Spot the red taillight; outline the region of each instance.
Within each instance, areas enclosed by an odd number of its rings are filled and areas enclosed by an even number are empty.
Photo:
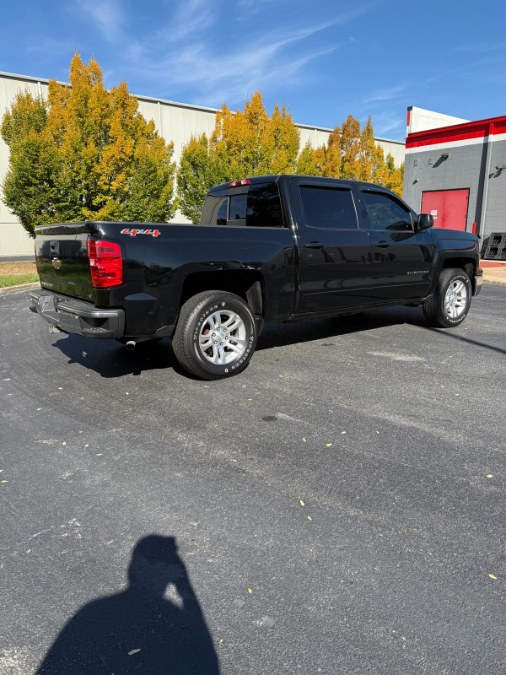
[[[122,250],[120,244],[104,240],[88,239],[88,250],[90,270],[91,274],[92,286],[96,288],[106,288],[121,285],[123,282],[123,267]]]
[[[240,179],[232,181],[228,184],[228,187],[238,187],[242,186],[249,185],[251,184],[251,180],[248,178],[242,178],[244,179]]]

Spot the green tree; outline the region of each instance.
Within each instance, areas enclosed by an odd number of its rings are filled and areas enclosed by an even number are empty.
[[[1,130],[2,136],[10,149],[9,169],[3,185],[4,202],[20,219],[26,230],[33,236],[35,226],[45,223],[90,219],[99,220],[135,220],[166,221],[175,213],[174,184],[175,166],[172,161],[173,143],[167,144],[157,133],[153,122],[145,120],[139,112],[137,100],[129,94],[125,82],[109,91],[104,88],[101,69],[93,58],[87,66],[76,53],[70,65],[70,87],[50,81],[47,102],[23,93],[18,95],[11,110],[4,115]]]
[[[194,223],[199,223],[202,206],[207,193],[211,186],[225,182],[229,177],[225,167],[220,163],[219,158],[214,152],[211,156],[209,138],[204,134],[199,137],[192,137],[187,145],[183,148],[177,177],[177,185],[181,212]]]
[[[19,93],[12,113],[6,113],[1,130],[3,139],[11,149],[10,167],[3,184],[4,201],[16,214],[27,231],[33,234],[33,226],[45,222],[52,222],[59,197],[59,190],[55,183],[55,177],[57,170],[57,159],[51,149],[49,142],[42,133],[47,123],[47,111],[43,102],[34,98],[28,93]]]
[[[317,154],[310,141],[308,141],[301,151],[297,159],[296,166],[296,171],[298,175],[319,176],[323,175],[321,161],[323,154],[323,146],[319,148],[320,152],[320,158]]]

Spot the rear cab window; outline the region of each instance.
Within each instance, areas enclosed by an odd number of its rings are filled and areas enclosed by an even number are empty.
[[[280,197],[277,183],[273,181],[268,181],[237,187],[225,188],[214,191],[207,195],[202,212],[201,225],[222,225],[235,226],[279,228],[285,227]]]

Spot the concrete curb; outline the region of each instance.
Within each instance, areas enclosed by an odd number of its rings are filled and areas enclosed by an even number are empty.
[[[28,283],[0,288],[0,295],[7,294],[13,292],[24,290],[29,290],[33,288],[37,288],[40,287],[40,283],[35,282]]]
[[[494,283],[503,285],[506,284],[506,264],[504,263],[495,264],[488,261],[481,261],[481,265],[484,273],[483,277],[485,283]]]
[[[484,283],[489,284],[502,285],[506,285],[506,279],[484,279]]]

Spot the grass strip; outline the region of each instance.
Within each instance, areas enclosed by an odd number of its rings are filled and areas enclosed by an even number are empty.
[[[0,288],[4,288],[18,285],[22,284],[27,283],[37,282],[39,279],[38,275],[33,273],[27,274],[8,275],[0,276]]]

